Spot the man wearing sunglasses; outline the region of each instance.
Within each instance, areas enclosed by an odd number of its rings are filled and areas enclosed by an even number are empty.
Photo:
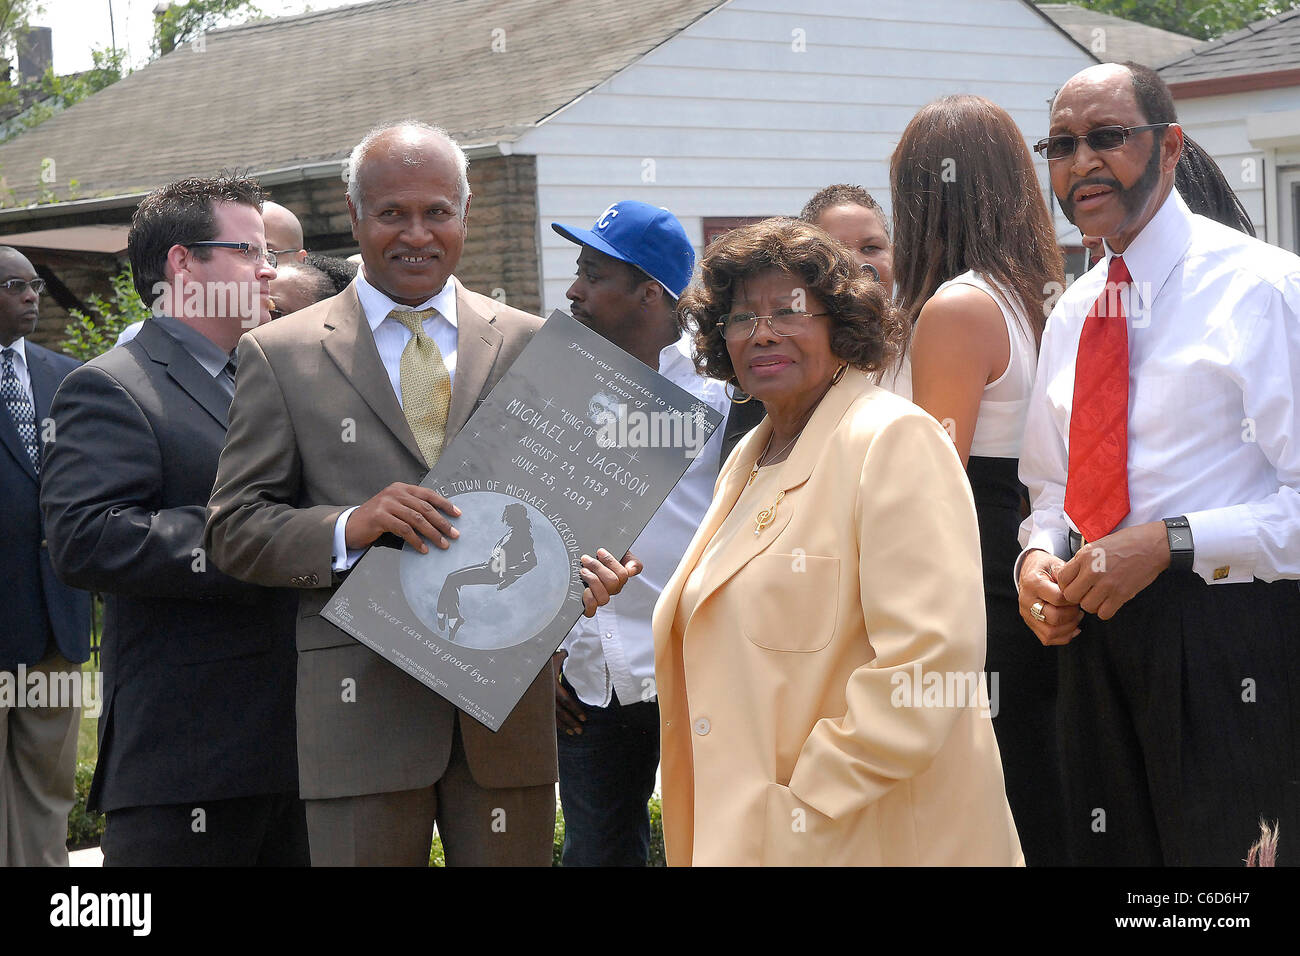
[[[105,593],[103,653],[104,710],[99,721],[99,759],[87,804],[106,813],[105,865],[307,865],[306,814],[298,797],[294,718],[296,601],[291,593],[249,585],[219,572],[202,547],[206,505],[215,477],[234,389],[233,350],[243,332],[268,319],[268,284],[276,275],[263,233],[260,186],[249,179],[221,179],[169,183],[144,198],[134,216],[127,244],[138,293],[155,308],[134,340],[95,358],[66,377],[50,408],[57,435],[46,456],[41,497],[53,566],[68,584]]]
[[[1189,211],[1173,187],[1183,139],[1169,91],[1152,70],[1133,64],[1105,64],[1080,72],[1062,87],[1052,106],[1050,136],[1038,144],[1063,211],[1083,233],[1104,238],[1104,258],[1057,300],[1044,334],[1019,469],[1033,501],[1016,570],[1022,617],[1043,643],[1061,648],[1060,703],[1068,843],[1075,864],[1239,865],[1258,835],[1258,820],[1280,821],[1281,833],[1299,833],[1300,648],[1295,639],[1300,606],[1300,446],[1296,442],[1296,397],[1300,390],[1300,258]]]
[[[26,257],[11,247],[0,246],[0,446],[0,577],[5,583],[4,619],[0,629],[0,681],[25,691],[30,678],[39,674],[51,686],[74,687],[70,680],[89,655],[90,597],[59,582],[50,563],[38,501],[42,445],[49,436],[48,421],[51,400],[61,381],[79,363],[25,340],[37,327],[39,296],[45,286]],[[67,865],[67,818],[74,799],[73,784],[81,695],[73,702],[60,694],[39,702],[15,695],[0,695],[0,866]]]

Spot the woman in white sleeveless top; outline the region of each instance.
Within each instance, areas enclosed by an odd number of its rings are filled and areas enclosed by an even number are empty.
[[[1049,294],[1064,287],[1062,258],[1026,142],[1010,115],[985,98],[963,95],[946,97],[924,107],[905,129],[891,164],[898,304],[913,329],[903,360],[910,365],[912,399],[945,426],[967,468],[980,525],[988,635],[987,670],[994,725],[1003,761],[1006,787],[1028,866],[1064,864],[1064,827],[1056,721],[1056,660],[1052,648],[1043,647],[1021,621],[1011,570],[1019,551],[1018,531],[1026,496],[1017,476],[1018,458]]]

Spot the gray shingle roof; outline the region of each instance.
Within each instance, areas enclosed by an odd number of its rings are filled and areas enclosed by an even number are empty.
[[[1157,28],[1068,3],[1054,4],[1038,4],[1039,8],[1079,43],[1093,52],[1103,61],[1118,62],[1134,61],[1154,67],[1180,56],[1201,42],[1195,38]],[[1104,49],[1095,49],[1094,42],[1098,36],[1097,30],[1103,31]]]
[[[1300,68],[1300,9],[1294,9],[1264,20],[1256,21],[1245,28],[1199,45],[1189,53],[1163,66],[1158,72],[1168,84],[1246,75],[1253,75]]]
[[[222,168],[268,170],[342,158],[369,128],[379,123],[413,116],[446,127],[465,145],[511,140],[661,44],[726,0],[648,0],[593,4],[586,0],[381,0],[211,32],[199,49],[187,44],[0,148],[0,202],[32,202],[47,184],[39,181],[44,158],[54,159],[54,193],[64,199],[69,180],[78,180],[80,198],[133,192],[188,175],[212,175]]]

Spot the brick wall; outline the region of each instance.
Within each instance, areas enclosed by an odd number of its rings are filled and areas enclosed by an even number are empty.
[[[535,157],[516,155],[479,159],[470,164],[470,181],[473,194],[467,238],[457,276],[467,288],[495,297],[516,308],[536,314],[541,310]],[[272,199],[292,209],[303,223],[306,248],[346,255],[359,251],[351,232],[342,178],[331,177],[277,185],[268,189]],[[23,248],[42,276],[61,282],[66,289],[65,302],[84,301],[90,293],[110,294],[109,278],[125,264],[127,257]],[[65,307],[48,291],[41,299],[41,320],[31,340],[57,350],[69,317]],[[74,214],[34,223],[11,222],[4,231],[17,232],[32,228],[55,228],[99,222],[128,223],[134,208],[120,208],[90,215]]]

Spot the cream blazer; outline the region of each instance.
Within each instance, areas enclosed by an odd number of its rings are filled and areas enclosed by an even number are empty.
[[[733,452],[719,477],[713,504],[656,607],[653,622],[661,725],[663,818],[669,865],[1023,865],[983,685],[986,634],[979,541],[973,499],[960,461],[945,431],[927,414],[850,368],[819,404],[789,458],[777,467],[785,493],[772,524],[755,537],[747,531],[706,569],[699,600],[683,631],[676,626],[683,586],[738,497],[772,430],[766,418]]]

